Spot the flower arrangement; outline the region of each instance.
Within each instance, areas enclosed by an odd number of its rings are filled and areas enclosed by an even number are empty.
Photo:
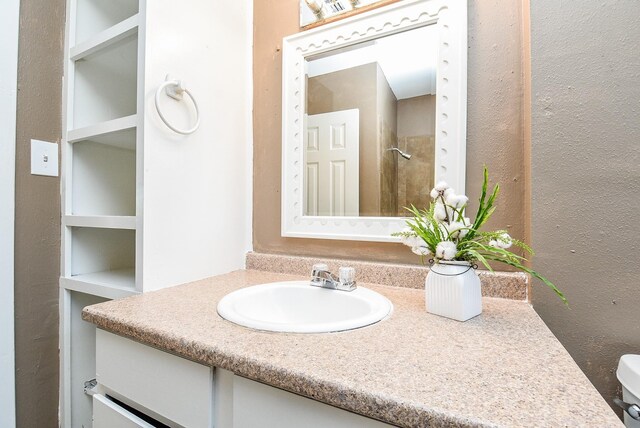
[[[471,220],[465,213],[468,201],[467,195],[458,195],[444,182],[439,182],[431,191],[430,195],[433,200],[428,209],[420,210],[413,206],[406,208],[413,215],[407,222],[407,228],[400,232],[394,233],[393,236],[401,237],[403,243],[411,248],[414,253],[420,256],[424,264],[425,257],[431,257],[435,263],[451,261],[462,261],[471,263],[480,262],[490,271],[494,271],[488,261],[504,263],[527,273],[540,280],[554,291],[566,305],[567,300],[561,291],[549,280],[524,265],[527,259],[508,250],[513,246],[520,248],[526,253],[533,255],[532,249],[524,243],[509,236],[506,230],[487,232],[480,230],[492,215],[495,209],[494,204],[499,192],[499,185],[495,186],[491,194],[487,195],[488,185],[488,171],[485,167],[481,194],[475,220]]]

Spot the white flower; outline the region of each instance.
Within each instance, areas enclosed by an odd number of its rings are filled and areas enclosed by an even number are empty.
[[[509,249],[512,245],[512,239],[509,234],[505,232],[498,238],[497,242],[499,247],[505,249]]]
[[[472,224],[472,222],[471,222],[469,217],[464,217],[463,219],[463,223],[467,226],[471,226]]]
[[[437,244],[435,255],[438,259],[450,260],[454,259],[457,252],[457,248],[455,243],[451,241],[442,241]]]
[[[439,192],[443,192],[451,187],[444,181],[440,181],[435,185],[434,190],[436,190]]]
[[[454,206],[455,207],[457,200],[457,196],[455,193],[451,192],[446,196],[445,201],[445,203],[448,205]]]
[[[424,244],[424,242],[421,238],[417,236],[413,236],[408,239],[405,245],[412,247],[420,246]]]
[[[443,221],[447,218],[447,211],[444,204],[437,202],[434,207],[434,216],[436,220]]]
[[[508,233],[503,233],[501,236],[495,239],[490,240],[488,244],[491,246],[499,248],[506,249],[510,248],[512,245],[512,239],[509,235]]]
[[[443,196],[446,198],[448,195],[453,193],[453,189],[450,188],[446,182],[442,181],[439,181],[431,191],[430,194],[431,198],[434,199],[438,198],[439,196]]]
[[[468,201],[468,197],[464,195],[456,195],[452,193],[447,196],[445,200],[446,204],[454,208],[459,210],[460,209],[466,205]]]
[[[445,201],[447,197],[452,194],[455,194],[454,190],[452,188],[448,188],[443,191],[443,195],[445,199]]]
[[[430,250],[425,246],[415,246],[413,247],[412,248],[412,252],[417,255],[422,256],[427,256],[430,254]]]

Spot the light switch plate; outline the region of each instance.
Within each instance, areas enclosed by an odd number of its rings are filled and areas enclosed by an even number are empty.
[[[31,175],[58,176],[58,145],[54,143],[31,139]]]

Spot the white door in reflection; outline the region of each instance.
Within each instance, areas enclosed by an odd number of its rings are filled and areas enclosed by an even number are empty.
[[[304,214],[310,216],[359,216],[359,109],[353,109],[345,110],[306,116],[307,128],[305,135],[305,168],[304,177],[305,183]]]

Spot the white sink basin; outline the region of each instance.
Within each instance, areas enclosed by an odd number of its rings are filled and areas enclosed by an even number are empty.
[[[326,289],[309,285],[309,281],[290,281],[263,284],[244,288],[231,293],[222,298],[217,307],[219,315],[230,321],[243,326],[265,331],[303,333],[313,333],[334,332],[360,328],[378,322],[391,313],[393,306],[387,298],[371,290],[360,287],[351,292]]]

